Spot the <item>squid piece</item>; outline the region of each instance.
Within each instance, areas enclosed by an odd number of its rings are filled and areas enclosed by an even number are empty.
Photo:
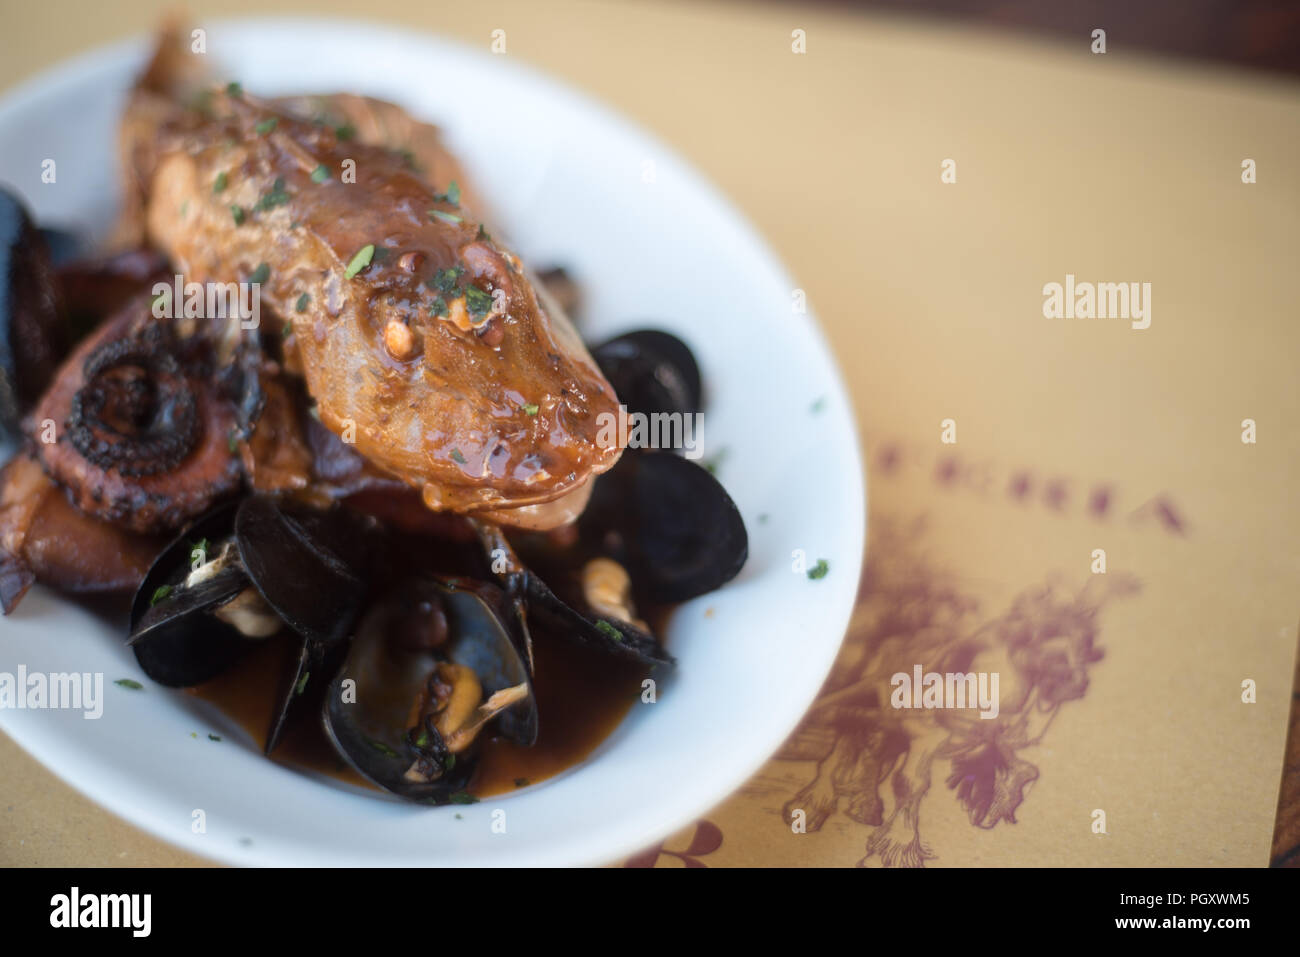
[[[585,503],[591,477],[611,469],[623,451],[602,427],[618,413],[618,399],[564,316],[545,302],[514,253],[492,238],[449,182],[435,191],[403,153],[372,145],[245,93],[232,83],[193,109],[177,96],[169,77],[191,77],[192,69],[166,63],[186,55],[164,49],[133,95],[124,125],[124,145],[149,241],[166,252],[188,282],[260,281],[261,302],[288,321],[286,368],[299,364],[323,425],[348,440],[368,462],[419,490],[428,509],[479,514],[505,523],[546,528],[575,518]]]

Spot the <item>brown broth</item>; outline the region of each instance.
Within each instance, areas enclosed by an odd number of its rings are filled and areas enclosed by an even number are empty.
[[[535,670],[534,684],[539,708],[539,737],[533,748],[523,748],[497,737],[480,742],[480,760],[468,791],[479,797],[497,795],[545,780],[582,762],[616,728],[639,698],[646,669],[639,665],[600,655],[561,641],[539,635],[534,648]],[[247,731],[259,745],[264,745],[280,687],[297,654],[293,640],[285,637],[271,638],[230,671],[187,692],[209,702]],[[309,680],[307,692],[272,758],[287,767],[322,774],[350,784],[375,788],[339,758],[326,736],[318,718],[327,681]]]

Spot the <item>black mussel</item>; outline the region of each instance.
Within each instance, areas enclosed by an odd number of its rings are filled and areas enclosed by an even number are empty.
[[[530,618],[537,628],[600,652],[651,666],[675,665],[675,661],[645,623],[638,620],[634,612],[624,611],[619,614],[585,605],[581,611],[558,598],[537,574],[527,577],[528,594],[527,605]]]
[[[289,667],[285,669],[280,682],[264,747],[265,753],[270,754],[275,750],[289,724],[289,718],[297,713],[296,705],[314,677],[323,678],[336,672],[346,652],[346,643],[328,645],[295,636],[299,640],[296,652]]]
[[[59,320],[60,311],[58,290],[46,242],[18,198],[0,187],[0,436],[16,430],[20,416],[38,397],[53,374],[66,348]]]
[[[347,636],[365,595],[364,572],[376,523],[348,510],[336,509],[327,512],[287,508],[266,497],[254,496],[243,500],[234,523],[240,561],[265,601],[278,618],[303,637],[321,644],[334,644]]]
[[[157,557],[133,598],[129,642],[143,671],[153,680],[167,687],[186,687],[200,684],[224,672],[249,650],[251,637],[229,622],[237,609],[233,607],[220,615],[216,613],[232,603],[251,586],[242,567],[217,554],[213,543],[228,542],[232,534],[237,502],[221,505],[188,527]]]
[[[647,415],[659,413],[696,413],[702,409],[702,382],[698,365],[689,347],[677,337],[659,330],[638,330],[615,337],[592,349],[592,355],[629,413]]]
[[[596,481],[591,500],[579,522],[582,538],[626,568],[638,598],[649,603],[678,603],[718,589],[739,573],[748,556],[747,532],[740,512],[724,488],[707,469],[667,451],[642,451],[625,454],[615,467]]]
[[[77,260],[85,251],[85,244],[82,237],[69,231],[56,228],[42,227],[40,232],[48,250],[51,264],[57,269]]]
[[[268,754],[278,743],[292,709],[312,674],[328,675],[365,599],[367,558],[373,522],[340,509],[323,512],[288,507],[261,495],[220,506],[184,531],[156,560],[133,601],[129,642],[147,676],[168,687],[189,687],[223,674],[259,642],[282,633],[298,645],[294,663],[283,679],[265,744]]]
[[[534,743],[537,733],[537,707],[526,665],[511,635],[511,622],[499,588],[467,579],[430,577],[406,580],[369,608],[359,625],[345,661],[327,691],[322,716],[325,731],[339,753],[364,777],[405,799],[443,804],[465,789],[473,773],[477,741],[494,725],[496,734],[525,747]]]
[[[639,619],[632,600],[629,577],[621,565],[609,558],[587,555],[583,548],[564,553],[564,562],[549,561],[547,571],[565,579],[566,595],[572,595],[572,603],[559,597],[538,571],[522,561],[498,525],[475,521],[474,526],[489,565],[504,589],[512,611],[521,623],[531,623],[540,632],[607,654],[651,666],[676,664],[647,624]],[[532,644],[523,649],[531,670]],[[521,628],[526,641],[531,642],[531,628]],[[570,567],[574,562],[582,563],[580,568]]]
[[[278,745],[292,710],[313,675],[332,675],[343,655],[343,645],[359,613],[367,592],[366,572],[378,543],[378,523],[343,508],[326,511],[281,506],[268,498],[256,496],[243,501],[234,524],[240,559],[264,602],[300,641],[297,654],[281,683],[265,745],[268,754]]]

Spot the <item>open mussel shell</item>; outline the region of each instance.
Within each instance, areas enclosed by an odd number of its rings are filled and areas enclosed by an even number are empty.
[[[660,413],[696,413],[702,408],[702,382],[698,365],[690,349],[683,341],[667,332],[647,329],[626,333],[604,342],[592,350],[592,354],[621,402],[630,413],[649,415]]]
[[[599,652],[654,667],[661,665],[673,666],[677,663],[656,637],[648,631],[627,621],[606,615],[598,615],[588,610],[579,611],[562,600],[534,573],[526,575],[528,612],[537,629]]]
[[[431,742],[420,726],[420,703],[439,664],[451,663],[473,671],[481,687],[481,702],[487,702],[494,694],[526,686],[526,694],[483,725],[478,736],[495,733],[526,747],[537,739],[537,709],[527,668],[513,641],[499,590],[489,585],[464,579],[408,579],[371,607],[358,626],[345,661],[327,692],[322,714],[325,731],[340,755],[366,778],[405,799],[443,804],[467,786],[474,769],[475,743],[452,754],[432,754],[444,741]]]
[[[209,543],[225,540],[232,534],[237,502],[221,505],[184,530],[156,559],[134,597],[131,610],[129,642],[142,669],[154,681],[168,687],[187,687],[200,684],[224,672],[252,648],[251,641],[235,628],[210,613],[237,597],[250,584],[246,574],[239,567],[224,571],[193,588],[182,587],[192,567],[192,553],[196,544],[206,539]]]
[[[748,557],[747,532],[740,512],[724,488],[708,470],[668,451],[639,451],[625,454],[614,469],[597,480],[591,500],[579,523],[583,536],[625,566],[640,599],[652,603],[678,603],[718,589],[738,574]]]
[[[203,683],[223,673],[260,642],[287,627],[298,652],[282,680],[266,740],[267,753],[277,745],[311,675],[329,675],[354,622],[366,594],[364,572],[373,524],[340,509],[323,512],[292,508],[267,497],[255,496],[222,505],[185,530],[155,561],[133,601],[130,643],[143,670],[152,679],[168,687],[187,687]],[[218,570],[196,581],[194,548],[205,540],[207,563],[224,556]]]
[[[580,607],[575,607],[558,596],[537,571],[522,562],[500,527],[487,522],[475,522],[474,527],[484,551],[505,591],[507,601],[518,623],[516,635],[522,634],[524,641],[522,648],[531,668],[532,658],[530,620],[540,632],[599,652],[650,666],[675,665],[675,660],[649,630],[622,617],[599,613],[580,600]],[[579,569],[569,568],[567,574],[576,575]],[[504,568],[497,563],[504,558]],[[561,574],[563,568],[552,569]]]
[[[307,639],[300,639],[295,657],[282,676],[267,735],[264,750],[267,755],[275,750],[288,726],[290,716],[298,713],[298,705],[313,680],[323,680],[336,671],[345,653],[346,645],[342,643],[330,647]]]
[[[294,631],[310,641],[328,645],[346,638],[365,596],[364,570],[374,523],[347,510],[335,509],[325,512],[284,507],[268,497],[254,496],[242,501],[234,525],[241,563],[272,611]]]
[[[293,632],[298,644],[297,654],[282,678],[264,748],[269,755],[278,745],[312,677],[331,674],[342,656],[342,649],[364,601],[367,589],[365,572],[377,532],[376,523],[341,508],[324,511],[288,507],[269,498],[255,496],[242,501],[235,520],[235,537],[242,565],[268,607]]]

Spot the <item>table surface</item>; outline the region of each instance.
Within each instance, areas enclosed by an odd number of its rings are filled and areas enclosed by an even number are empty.
[[[507,27],[511,53],[591,92],[665,139],[705,173],[747,214],[809,291],[857,400],[860,421],[870,421],[865,366],[854,359],[862,348],[859,270],[871,267],[860,262],[848,269],[826,250],[855,243],[871,210],[851,198],[863,171],[844,138],[860,75],[860,41],[879,53],[882,36],[903,55],[963,50],[968,43],[1008,68],[1086,55],[1063,40],[1009,38],[939,24],[860,15],[840,7],[807,10],[776,5],[640,4],[499,4],[484,12],[476,6],[393,0],[370,15],[485,46],[493,28]],[[139,832],[75,792],[0,734],[0,865],[188,865],[205,863]],[[151,30],[165,5],[132,0],[110,4],[78,4],[49,0],[10,13],[0,48],[0,88],[7,88],[65,57],[103,43]],[[1161,61],[1154,84],[1204,83],[1207,76],[1225,93],[1224,111],[1240,102],[1260,104],[1261,114],[1295,108],[1297,88],[1285,79]],[[1272,855],[1274,865],[1300,866],[1300,709],[1294,706]],[[295,13],[352,16],[356,5],[328,0],[275,3],[192,3],[200,23],[203,17]],[[767,69],[769,51],[786,47],[793,27],[807,30],[810,50],[798,72]],[[1116,49],[1114,69],[1142,68],[1140,55]],[[904,133],[927,137],[927,118],[915,117]],[[932,236],[902,236],[924,257]]]

